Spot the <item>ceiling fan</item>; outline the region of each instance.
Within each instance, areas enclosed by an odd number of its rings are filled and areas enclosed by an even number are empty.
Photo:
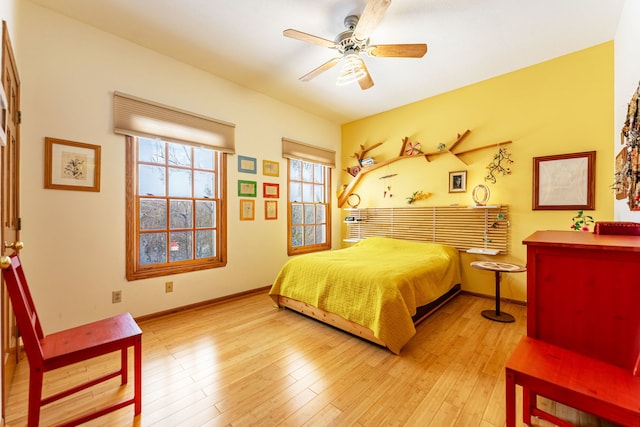
[[[359,55],[365,52],[368,56],[380,57],[421,58],[427,53],[427,44],[397,44],[369,45],[369,36],[382,19],[387,9],[391,5],[391,0],[368,0],[364,10],[360,16],[352,15],[346,17],[344,21],[347,30],[339,34],[334,41],[312,35],[293,29],[288,29],[283,32],[284,36],[336,50],[340,53],[340,56],[333,58],[301,77],[301,81],[308,81],[333,67],[344,59],[344,64],[337,81],[338,85],[348,84],[357,81],[362,90],[371,88],[374,84],[365,63]]]

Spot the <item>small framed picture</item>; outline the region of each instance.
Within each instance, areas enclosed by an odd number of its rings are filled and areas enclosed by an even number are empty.
[[[256,197],[257,193],[256,185],[256,181],[238,180],[238,196],[243,197]]]
[[[247,199],[240,199],[240,220],[255,220],[255,201]]]
[[[449,193],[460,192],[466,192],[466,179],[467,171],[455,171],[453,172],[449,172]]]
[[[74,190],[100,192],[100,158],[101,150],[100,146],[45,137],[45,179],[44,188],[49,189]]]
[[[265,219],[268,220],[274,220],[278,219],[278,202],[274,200],[269,200],[265,201]]]
[[[274,161],[264,160],[263,161],[263,175],[278,177],[279,175],[279,163]]]
[[[257,172],[257,162],[256,158],[245,156],[238,155],[238,171],[240,172],[256,174]]]
[[[263,183],[263,197],[266,198],[279,198],[279,184],[275,183]]]

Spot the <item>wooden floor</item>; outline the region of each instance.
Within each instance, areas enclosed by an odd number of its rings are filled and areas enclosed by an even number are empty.
[[[139,323],[143,331],[143,407],[141,416],[133,418],[133,407],[125,408],[87,424],[91,426],[322,426],[505,426],[504,365],[511,350],[525,330],[525,306],[503,303],[503,310],[516,316],[516,323],[502,324],[481,318],[480,311],[493,308],[493,300],[462,294],[418,327],[417,333],[398,357],[387,350],[290,311],[276,309],[267,294],[261,293],[216,305],[187,311]],[[104,401],[132,392],[131,383],[123,388],[115,378],[88,391],[42,408],[41,426],[50,426]],[[56,391],[56,385],[90,377],[118,365],[118,353],[45,374],[45,395]],[[28,367],[25,359],[19,363],[5,415],[8,426],[26,426]],[[547,401],[545,408],[584,426],[611,425]],[[536,426],[550,426],[546,422],[536,421]]]

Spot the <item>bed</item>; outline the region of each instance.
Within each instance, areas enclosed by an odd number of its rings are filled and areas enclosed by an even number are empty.
[[[269,293],[279,307],[286,307],[386,347],[398,355],[401,349],[416,333],[415,325],[458,293],[460,289],[460,256],[458,250],[450,246],[381,237],[370,237],[348,248],[302,255],[291,259],[283,266],[272,286]]]

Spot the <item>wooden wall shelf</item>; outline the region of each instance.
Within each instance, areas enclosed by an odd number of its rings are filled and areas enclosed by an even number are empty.
[[[488,148],[496,147],[502,145],[510,144],[513,141],[507,141],[483,146],[461,151],[452,151],[471,131],[467,130],[461,134],[457,134],[456,139],[449,148],[438,151],[409,156],[403,155],[377,163],[372,165],[364,166],[338,197],[338,206],[343,207],[346,201],[364,176],[368,173],[393,163],[400,160],[419,157],[423,156],[428,163],[433,157],[444,154],[451,154],[457,158],[466,165],[466,164],[459,156],[468,153]],[[404,141],[405,146],[408,139],[406,137]]]

